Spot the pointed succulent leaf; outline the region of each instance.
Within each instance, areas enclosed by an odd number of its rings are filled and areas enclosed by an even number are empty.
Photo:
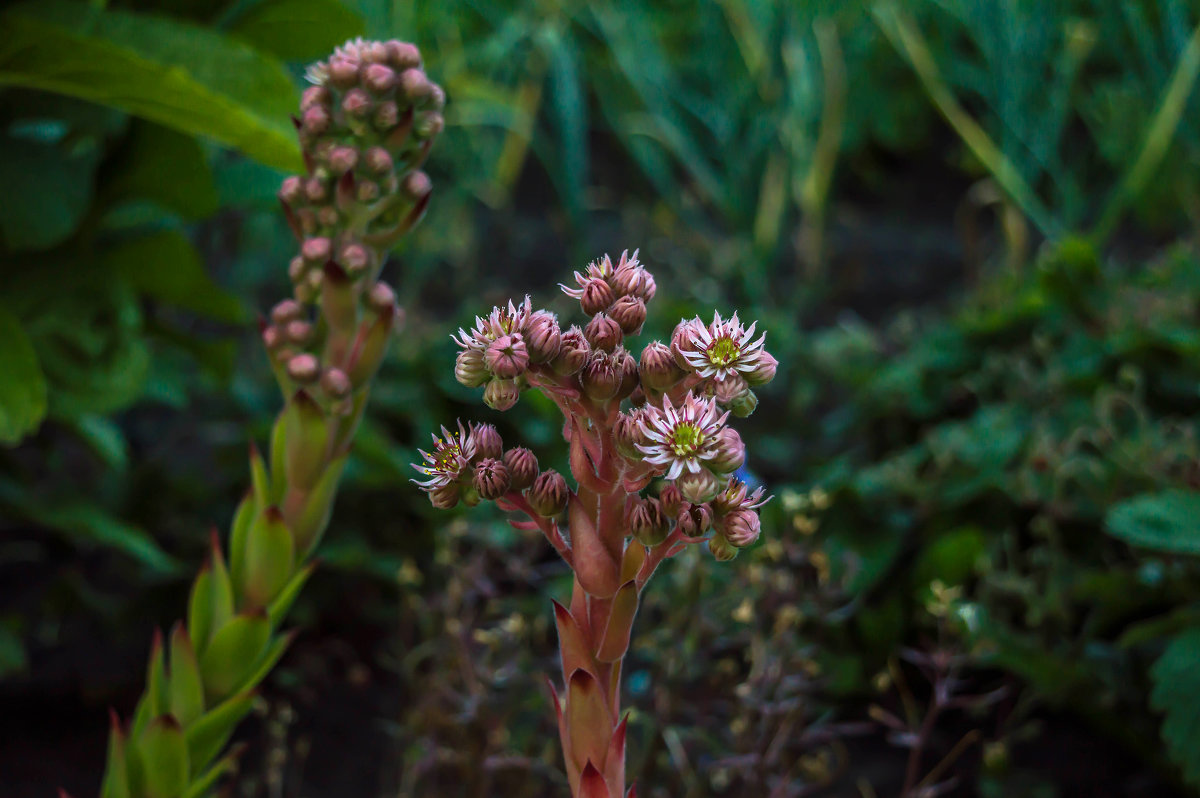
[[[242,747],[237,747],[215,763],[200,775],[193,779],[181,798],[204,798],[209,795],[218,780],[221,776],[236,771],[237,763],[241,753]]]
[[[606,780],[593,763],[589,760],[582,770],[580,783],[579,798],[611,798]]]
[[[609,620],[598,649],[597,658],[602,662],[615,662],[623,658],[628,649],[632,627],[637,611],[639,598],[636,582],[631,580],[623,584],[613,597],[610,611]]]
[[[296,636],[296,632],[293,630],[278,636],[272,640],[249,674],[242,683],[247,690],[259,684],[276,665]]]
[[[212,532],[210,556],[194,582],[189,599],[188,622],[188,631],[197,656],[202,654],[214,630],[221,627],[232,617],[234,600],[232,586],[215,528]]]
[[[258,507],[265,507],[273,503],[271,497],[272,492],[271,485],[271,478],[264,459],[259,449],[255,443],[251,442],[249,458],[252,482],[252,488]]]
[[[155,629],[147,669],[146,688],[135,710],[131,731],[131,737],[137,739],[153,719],[167,712],[167,700],[163,640],[161,630]]]
[[[626,794],[626,798],[636,798],[637,795],[636,784],[630,786]]]
[[[317,403],[305,390],[301,389],[292,396],[283,411],[285,430],[285,448],[284,457],[286,480],[289,488],[307,491],[313,487],[319,479],[325,467],[330,424],[328,418]]]
[[[207,712],[186,729],[186,738],[190,760],[197,769],[201,768],[220,752],[238,724],[253,707],[256,696],[253,691],[247,691],[230,697]]]
[[[140,762],[143,787],[148,798],[176,798],[186,789],[189,775],[189,761],[188,750],[184,734],[177,720],[170,715],[162,715],[151,722],[135,745]]]
[[[106,761],[105,776],[101,791],[101,798],[131,798],[126,751],[127,741],[119,718],[115,712],[110,710],[110,735]]]
[[[619,570],[609,553],[596,529],[594,521],[581,502],[573,497],[569,505],[569,527],[571,531],[571,543],[574,550],[574,562],[577,578],[587,593],[598,598],[607,598],[613,596],[619,586],[618,579]]]
[[[250,528],[259,514],[261,506],[251,490],[243,499],[236,509],[231,528],[229,548],[229,569],[233,584],[241,584],[245,565],[245,550]]]
[[[311,563],[305,567],[298,570],[268,606],[268,617],[272,628],[277,628],[286,616],[310,576],[316,567],[316,563]]]
[[[197,657],[187,631],[181,623],[177,623],[172,632],[170,643],[170,670],[168,682],[168,704],[170,713],[185,727],[204,711],[204,695]]]
[[[232,693],[254,669],[266,648],[269,640],[270,628],[265,609],[241,614],[232,618],[226,625],[215,632],[200,661],[206,695],[211,699],[220,699]]]
[[[378,369],[386,352],[393,328],[395,313],[394,309],[381,313],[372,323],[368,320],[361,325],[354,344],[352,364],[347,373],[352,385],[359,386],[368,382]]]
[[[310,492],[308,497],[296,518],[290,519],[297,545],[298,556],[302,559],[312,552],[319,542],[330,519],[338,486],[348,455],[343,455],[329,462],[317,483]]]
[[[565,710],[567,731],[571,740],[572,756],[579,767],[583,768],[588,760],[603,764],[613,732],[613,721],[600,686],[595,677],[586,670],[576,669],[569,679]]]
[[[273,482],[270,498],[270,504],[277,504],[281,502],[286,488],[286,480],[283,478],[286,472],[285,461],[287,427],[284,416],[280,414],[273,425],[270,443],[270,469],[275,478]]]
[[[278,508],[268,507],[259,516],[251,526],[246,542],[243,580],[240,586],[245,605],[249,607],[265,607],[284,587],[292,575],[295,557],[293,537]]]
[[[615,786],[623,785],[625,780],[625,755],[628,715],[625,715],[617,726],[611,738],[605,760],[604,771],[605,778],[608,783]]]
[[[562,661],[562,672],[568,674],[582,668],[595,675],[595,662],[583,635],[572,613],[552,598]]]
[[[634,539],[630,539],[622,558],[620,579],[623,583],[635,579],[646,558],[646,547]]]

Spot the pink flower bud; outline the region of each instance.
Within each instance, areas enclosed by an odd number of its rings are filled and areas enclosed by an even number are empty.
[[[634,259],[628,261],[624,254],[621,261],[611,279],[612,285],[618,296],[635,296],[647,302],[654,297],[656,287],[654,280],[650,273]]]
[[[716,457],[708,461],[709,467],[719,473],[728,473],[736,471],[745,464],[746,450],[740,434],[735,430],[729,427],[724,427],[717,435]]]
[[[590,316],[593,316],[608,309],[616,299],[612,289],[604,279],[597,277],[591,277],[586,280],[581,288],[580,304],[584,312]]]
[[[304,314],[303,306],[293,300],[285,299],[276,304],[271,311],[271,318],[274,323],[278,325],[284,325],[291,321],[301,318]]]
[[[634,505],[629,518],[629,528],[634,538],[644,545],[652,547],[660,544],[666,540],[670,530],[670,521],[664,514],[658,500],[650,498],[638,502]]]
[[[374,63],[366,67],[363,77],[363,81],[368,88],[378,93],[385,93],[391,90],[396,82],[396,73],[390,68],[381,63]]]
[[[722,562],[730,561],[736,557],[738,553],[738,549],[727,541],[722,535],[714,535],[708,542],[709,550],[717,561]]]
[[[339,399],[348,396],[352,387],[349,379],[345,372],[335,367],[330,367],[321,375],[320,384],[323,391],[331,398]]]
[[[303,199],[303,191],[301,178],[297,176],[288,176],[282,183],[278,195],[281,201],[292,206]]]
[[[365,272],[370,262],[370,256],[368,251],[361,243],[354,242],[343,245],[338,261],[350,277],[356,278]]]
[[[389,52],[385,43],[377,41],[370,41],[363,44],[360,49],[360,56],[365,63],[370,64],[381,64],[389,59]]]
[[[402,189],[404,193],[414,200],[420,200],[430,193],[432,189],[431,181],[427,174],[421,171],[414,171],[406,175],[402,183]]]
[[[431,88],[431,92],[426,104],[434,109],[439,110],[444,108],[446,98],[444,90],[438,84],[432,84]]]
[[[329,194],[325,181],[317,177],[312,177],[305,181],[303,185],[305,198],[312,203],[319,203],[323,202],[328,198]]]
[[[331,243],[329,239],[324,237],[315,237],[306,239],[301,246],[301,254],[305,261],[311,264],[322,264],[329,259],[331,251]]]
[[[669,517],[677,517],[683,504],[683,499],[678,487],[674,483],[669,483],[660,490],[659,497],[660,504],[665,514]]]
[[[330,170],[336,175],[341,175],[352,170],[356,166],[358,159],[358,152],[352,147],[344,146],[340,146],[335,148],[330,152],[329,159]]]
[[[646,388],[659,391],[665,391],[671,388],[683,377],[684,373],[675,360],[670,348],[666,345],[659,341],[654,341],[643,349],[640,360],[640,378]]]
[[[561,344],[561,333],[557,319],[552,313],[544,310],[538,310],[529,317],[523,332],[531,362],[538,363],[546,362],[552,359],[558,354]]]
[[[414,123],[413,130],[417,137],[423,139],[430,139],[440,134],[444,128],[444,118],[441,113],[434,111],[418,113]]]
[[[365,204],[373,202],[380,197],[381,193],[379,185],[373,181],[365,180],[358,182],[355,188],[355,198],[360,202]]]
[[[389,62],[399,70],[420,66],[421,58],[418,48],[412,44],[393,39],[384,44],[387,49]]]
[[[431,85],[425,73],[420,68],[410,68],[405,70],[400,74],[399,81],[400,90],[404,97],[412,103],[427,98],[431,92]]]
[[[521,491],[531,486],[539,475],[539,470],[537,458],[531,450],[521,447],[515,447],[505,452],[503,460],[508,470],[511,480],[511,490]]]
[[[677,478],[675,484],[679,487],[682,497],[691,503],[699,505],[714,499],[724,484],[707,468],[701,468],[695,472],[687,471]]]
[[[748,492],[745,484],[739,480],[731,477],[727,486],[711,503],[715,513],[719,515],[725,514],[741,506],[748,501]]]
[[[623,334],[618,323],[605,313],[597,313],[588,324],[585,329],[585,336],[593,348],[605,351],[611,351],[623,341]]]
[[[477,349],[464,349],[457,354],[455,368],[455,376],[458,382],[468,388],[475,388],[484,385],[492,378],[486,364],[483,352]]]
[[[638,448],[638,444],[645,444],[646,440],[639,413],[636,410],[630,413],[619,413],[613,424],[613,437],[616,447],[621,454],[630,458],[639,459],[643,456]]]
[[[311,136],[318,136],[325,132],[329,127],[331,119],[328,111],[323,107],[318,105],[314,105],[305,110],[302,115],[302,128],[305,133]]]
[[[512,379],[518,377],[527,370],[529,363],[529,358],[526,346],[522,337],[518,334],[498,336],[485,350],[485,362],[490,372],[497,377],[504,379]]]
[[[646,319],[647,313],[644,301],[637,296],[626,295],[617,299],[607,313],[617,322],[624,333],[630,335],[639,333]]]
[[[433,507],[444,510],[451,509],[459,503],[461,492],[460,486],[455,481],[441,486],[433,488],[427,492],[430,500]]]
[[[389,100],[380,103],[374,115],[373,122],[375,128],[381,131],[387,131],[392,129],[399,123],[400,113],[399,108],[395,102]]]
[[[340,217],[336,208],[329,206],[318,209],[317,214],[317,221],[324,227],[330,228],[338,225]]]
[[[501,459],[503,451],[503,441],[495,425],[484,423],[471,423],[470,432],[475,454],[473,459],[477,461],[482,458]]]
[[[373,102],[369,95],[362,89],[356,88],[346,93],[342,101],[342,109],[348,116],[358,119],[365,119],[369,114],[373,106]]]
[[[774,357],[764,350],[759,353],[755,368],[751,371],[744,374],[745,378],[749,385],[753,386],[757,386],[765,384],[773,380],[776,374],[778,362]]]
[[[711,384],[710,389],[712,394],[719,404],[727,407],[733,404],[737,399],[750,390],[746,381],[739,373],[732,373],[721,379],[717,379]]]
[[[515,380],[496,377],[490,380],[485,388],[483,400],[488,407],[501,412],[511,409],[519,401],[520,390]]]
[[[379,282],[372,286],[366,297],[368,307],[378,314],[383,315],[393,313],[397,310],[396,305],[396,298],[394,290],[385,282]]]
[[[732,511],[722,519],[721,531],[730,544],[739,548],[743,548],[752,544],[758,539],[761,533],[761,521],[758,513],[753,510],[744,508]]]
[[[313,382],[320,376],[320,366],[316,357],[308,353],[302,353],[294,356],[287,361],[286,370],[289,377],[298,383],[305,384]]]
[[[583,331],[577,325],[573,325],[561,335],[560,348],[558,353],[551,363],[555,373],[566,376],[572,375],[580,371],[591,355],[591,348]]]
[[[328,106],[330,99],[330,94],[328,89],[322,86],[309,86],[303,93],[301,98],[300,107],[302,112],[313,106]]]
[[[508,492],[511,482],[507,468],[502,461],[494,458],[485,458],[477,464],[472,485],[484,500],[495,500]]]
[[[281,330],[277,327],[272,325],[264,327],[261,332],[261,338],[266,349],[270,351],[279,348],[284,342],[284,338]]]
[[[393,160],[390,154],[382,147],[372,147],[366,151],[364,161],[368,170],[378,175],[385,175],[390,173],[393,168]]]
[[[622,375],[610,357],[602,352],[594,352],[584,367],[580,376],[581,385],[587,396],[596,401],[607,401],[616,395],[621,385]]]
[[[540,474],[526,493],[527,500],[535,512],[545,517],[552,517],[557,515],[565,509],[570,495],[569,489],[563,476],[553,469],[548,469]]]
[[[631,395],[639,386],[639,375],[637,363],[630,353],[619,345],[612,355],[615,367],[620,371],[621,382],[616,395],[623,399]]]
[[[335,56],[329,61],[329,74],[331,82],[340,88],[348,88],[356,83],[358,78],[359,65],[357,61],[347,58]]]
[[[681,320],[674,329],[671,340],[671,349],[679,366],[686,371],[694,370],[685,358],[684,354],[698,351],[694,339],[697,329],[704,329],[705,325],[697,318],[689,320]]]
[[[314,333],[314,327],[310,322],[300,319],[296,319],[287,323],[284,327],[284,335],[289,342],[300,346],[307,346],[312,340]]]

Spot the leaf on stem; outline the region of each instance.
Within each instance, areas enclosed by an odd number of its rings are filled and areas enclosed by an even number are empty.
[[[627,653],[633,623],[637,612],[639,599],[636,581],[631,580],[624,583],[613,597],[607,625],[597,651],[597,660],[609,663],[619,661]]]
[[[577,670],[582,669],[594,676],[595,668],[593,657],[583,633],[571,612],[552,598],[560,647],[562,671],[565,674],[572,674]]]
[[[576,669],[569,679],[565,711],[567,732],[571,742],[571,755],[577,766],[586,769],[585,763],[596,762],[603,764],[613,733],[613,721],[600,685],[591,673],[582,669]]]
[[[586,764],[581,775],[579,797],[584,798],[610,798],[607,782],[590,760]]]

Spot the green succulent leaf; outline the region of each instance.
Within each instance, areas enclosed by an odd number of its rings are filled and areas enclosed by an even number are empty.
[[[241,42],[212,31],[165,18],[99,8],[94,5],[66,0],[40,0],[21,4],[0,13],[0,26],[6,31],[0,47],[0,85],[20,86],[55,92],[114,107],[187,133],[211,137],[266,163],[295,171],[300,166],[298,150],[288,119],[296,99],[296,88],[278,61]]]
[[[163,715],[152,721],[136,744],[145,794],[149,798],[174,798],[182,793],[187,787],[189,775],[189,757],[185,736],[177,720],[169,715]]]
[[[4,340],[4,346],[0,348],[0,444],[13,445],[39,427],[47,412],[47,385],[35,351],[20,322],[4,308],[0,306],[0,340]]]
[[[190,760],[197,769],[201,768],[222,749],[237,725],[254,706],[255,694],[249,690],[230,697],[207,712],[190,725],[186,731],[186,739]]]
[[[1151,670],[1153,685],[1150,698],[1151,707],[1165,714],[1161,730],[1170,757],[1182,768],[1185,779],[1194,787],[1200,787],[1200,672],[1195,665],[1200,659],[1200,626],[1183,632],[1172,640]]]
[[[216,630],[200,661],[206,693],[210,698],[217,699],[227,696],[244,683],[266,649],[270,634],[269,621],[264,611],[252,614],[242,614],[234,617],[223,627]]]

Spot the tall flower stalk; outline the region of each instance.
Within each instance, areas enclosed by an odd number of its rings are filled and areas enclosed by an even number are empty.
[[[441,509],[488,500],[518,516],[510,522],[519,529],[540,530],[573,572],[573,589],[568,604],[553,603],[561,656],[562,687],[550,686],[572,798],[626,798],[625,777],[626,720],[620,709],[620,680],[641,593],[661,562],[695,543],[706,543],[716,560],[729,560],[760,536],[759,508],[765,501],[761,488],[751,490],[737,475],[747,456],[741,437],[727,424],[731,416],[748,416],[758,403],[753,389],[774,378],[777,362],[764,348],[765,339],[737,319],[681,320],[668,343],[653,341],[635,358],[626,347],[626,337],[640,333],[657,284],[633,253],[614,264],[607,256],[589,265],[564,292],[578,300],[589,322],[563,330],[551,312],[533,309],[530,299],[496,308],[457,335],[456,378],[467,387],[483,387],[483,401],[494,410],[511,409],[523,390],[539,390],[560,408],[574,486],[553,469],[540,470],[535,454],[523,447],[506,448],[494,426],[480,423],[443,430],[416,468],[425,479],[414,480]]]
[[[174,798],[206,795],[235,762],[236,752],[221,755],[236,725],[252,707],[257,686],[283,654],[293,636],[279,627],[312,571],[311,557],[329,522],[338,483],[375,374],[402,315],[392,289],[378,279],[389,247],[420,221],[432,188],[421,166],[443,124],[444,94],[425,76],[417,47],[404,43],[355,40],[311,68],[296,123],[307,173],[285,179],[278,195],[299,246],[289,268],[294,296],[276,304],[262,324],[262,339],[285,400],[264,458],[253,445],[250,453],[251,487],[236,511],[226,549],[213,531],[211,554],[191,588],[187,619],[176,624],[167,639],[155,635],[149,660],[146,689],[128,723],[113,714],[103,798]]]

